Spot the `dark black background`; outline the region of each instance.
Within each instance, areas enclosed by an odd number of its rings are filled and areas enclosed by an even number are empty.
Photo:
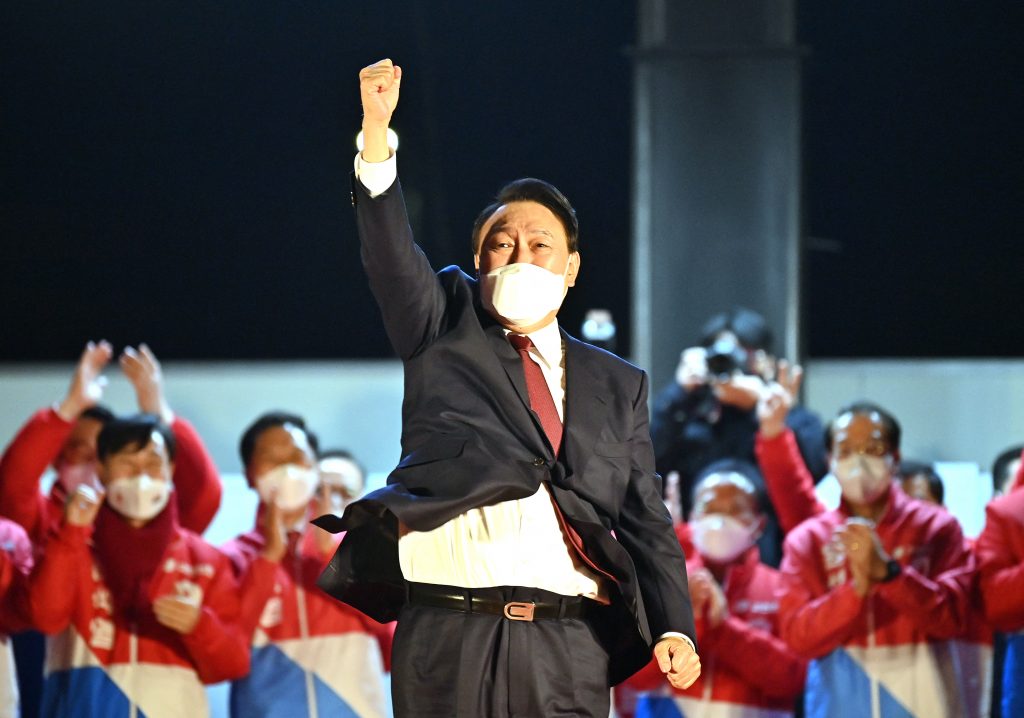
[[[106,337],[118,345],[147,340],[162,358],[221,359],[379,357],[391,354],[360,270],[347,191],[359,116],[357,69],[387,55],[406,68],[401,103],[393,125],[401,136],[400,167],[417,235],[437,267],[456,262],[469,266],[468,229],[477,211],[504,181],[523,175],[541,176],[560,186],[577,206],[583,228],[581,281],[561,316],[575,332],[587,306],[609,306],[620,324],[620,347],[628,347],[631,124],[632,88],[629,54],[637,19],[631,3],[612,0],[576,4],[529,1],[356,4],[345,2],[149,2],[111,0],[97,4],[62,2],[6,3],[0,13],[0,305],[0,361],[68,360],[88,338]],[[804,143],[808,345],[811,356],[1012,356],[1024,354],[1020,186],[1022,181],[1020,23],[1016,3],[803,3],[800,9],[799,41],[808,48],[804,78]]]

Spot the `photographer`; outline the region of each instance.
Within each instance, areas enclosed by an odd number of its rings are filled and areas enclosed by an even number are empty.
[[[699,345],[683,351],[674,382],[660,392],[654,404],[651,431],[655,449],[657,469],[664,477],[671,472],[678,472],[683,515],[689,515],[693,481],[700,470],[717,460],[729,458],[755,462],[754,440],[758,427],[756,405],[768,382],[774,381],[777,361],[771,353],[772,334],[764,318],[750,309],[738,308],[730,312],[716,315],[705,324]],[[803,407],[793,407],[787,418],[787,424],[794,432],[804,460],[816,481],[827,472],[822,425],[817,416]],[[770,565],[778,565],[780,538],[773,512],[769,512],[769,525],[760,543],[763,560]]]

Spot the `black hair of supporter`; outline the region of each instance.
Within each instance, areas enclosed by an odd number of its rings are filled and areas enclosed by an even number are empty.
[[[691,495],[691,505],[696,504],[696,497],[703,481],[712,474],[733,473],[741,475],[751,483],[754,489],[755,506],[758,512],[765,513],[768,503],[765,483],[763,477],[757,467],[751,463],[740,459],[727,458],[718,460],[704,467],[696,474]]]
[[[995,460],[992,467],[992,477],[994,489],[999,492],[1005,483],[1014,477],[1006,475],[1011,464],[1016,460],[1020,458],[1024,452],[1024,444],[1011,447],[1005,450],[998,455]]]
[[[836,421],[847,414],[860,415],[878,414],[886,434],[886,438],[893,451],[899,451],[902,432],[900,424],[892,414],[877,404],[867,401],[857,401],[843,407],[836,413],[835,417],[826,427],[824,436],[826,449],[831,451],[834,437],[834,428]]]
[[[266,430],[286,425],[292,425],[303,431],[315,456],[319,459],[319,445],[317,435],[308,428],[304,419],[298,415],[282,411],[271,411],[259,416],[244,432],[240,440],[239,450],[244,468],[248,466],[259,438]]]
[[[79,418],[89,418],[97,421],[104,425],[116,418],[114,413],[108,408],[102,405],[94,405],[84,410],[79,416]]]
[[[133,452],[140,451],[150,443],[154,432],[159,433],[164,441],[167,452],[168,459],[173,461],[176,453],[176,439],[171,429],[154,414],[141,413],[125,417],[115,417],[104,425],[97,438],[97,455],[101,462],[110,456],[127,449]]]
[[[501,207],[510,203],[528,201],[537,203],[547,208],[558,218],[566,233],[568,250],[571,254],[578,251],[579,228],[576,213],[568,199],[553,185],[543,180],[532,178],[522,178],[510,182],[500,189],[493,202],[483,209],[474,222],[471,238],[471,248],[474,255],[479,254],[482,238],[480,234],[483,226]]]
[[[901,480],[906,480],[915,476],[923,476],[928,483],[930,492],[936,499],[939,504],[944,504],[944,484],[942,479],[931,464],[913,460],[901,460],[898,472],[898,476]]]
[[[755,350],[763,350],[767,353],[771,353],[773,338],[772,332],[765,318],[759,313],[743,307],[736,307],[730,311],[717,314],[711,317],[704,325],[701,331],[700,346],[711,347],[722,332],[728,331],[733,333],[744,348]]]

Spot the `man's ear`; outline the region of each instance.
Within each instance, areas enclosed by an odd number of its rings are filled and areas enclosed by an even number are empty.
[[[579,252],[574,252],[569,255],[568,262],[568,266],[566,278],[568,287],[574,287],[580,267],[581,258]]]
[[[473,255],[474,267],[477,274],[477,278],[479,278],[480,260],[480,256],[478,252]]]

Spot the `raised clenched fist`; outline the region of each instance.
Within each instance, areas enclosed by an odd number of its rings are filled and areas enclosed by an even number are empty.
[[[402,74],[402,70],[389,59],[384,59],[362,69],[359,74],[360,82],[360,90],[364,116],[363,121],[364,131],[374,127],[386,129],[398,102]]]

